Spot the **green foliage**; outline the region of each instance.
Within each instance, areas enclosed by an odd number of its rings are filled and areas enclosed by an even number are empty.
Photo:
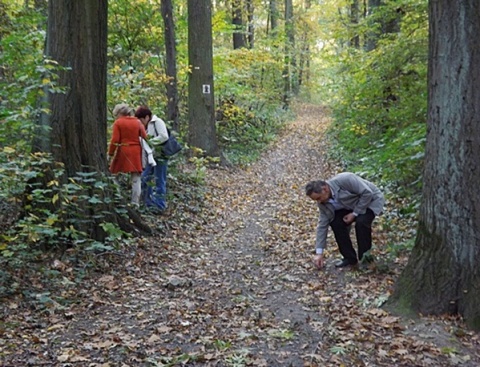
[[[16,10],[12,7],[4,16],[9,26],[1,28],[0,45],[0,63],[1,67],[0,90],[0,146],[14,146],[21,151],[29,151],[32,137],[34,133],[34,126],[32,122],[44,108],[39,102],[47,89],[54,88],[53,84],[55,65],[50,60],[46,60],[43,56],[43,49],[45,33],[44,28],[37,25],[44,23],[45,19],[40,13],[25,9]]]
[[[335,345],[330,348],[331,353],[338,355],[344,355],[347,353],[348,349],[345,345]]]
[[[388,253],[391,260],[393,260],[403,254],[409,254],[412,250],[414,246],[414,239],[410,239],[406,241],[401,243],[389,243],[387,246],[387,253]]]
[[[215,94],[217,101],[217,117],[218,138],[226,156],[232,163],[247,163],[256,158],[265,145],[271,141],[287,116],[281,108],[282,103],[284,82],[282,74],[283,66],[283,50],[279,38],[256,37],[255,49],[231,50],[233,29],[228,8],[218,5],[213,14],[215,89]],[[159,116],[163,116],[167,103],[165,91],[166,80],[163,29],[163,20],[156,4],[146,1],[134,2],[121,0],[109,7],[109,32],[108,105],[113,106],[121,100],[133,105],[146,104]],[[186,7],[181,3],[175,3],[175,15],[178,83],[181,130],[179,135],[185,135],[186,126],[187,86],[189,68],[188,64],[187,35],[188,28]],[[258,7],[255,13],[260,17],[267,18],[266,8]]]
[[[95,172],[80,172],[66,180],[63,165],[52,161],[48,154],[35,153],[37,154],[20,155],[15,159],[2,158],[9,163],[0,167],[0,201],[11,202],[15,205],[22,206],[23,213],[12,227],[5,230],[1,235],[0,255],[16,263],[37,258],[46,249],[72,247],[83,248],[87,251],[110,250],[118,247],[128,235],[114,224],[111,213],[107,209],[113,202],[117,216],[126,214],[125,200],[110,176]],[[101,244],[92,240],[93,236],[89,231],[99,225],[105,233],[105,239]],[[0,157],[6,155],[5,148]]]
[[[214,346],[217,350],[222,351],[226,350],[232,347],[232,343],[229,341],[225,341],[217,339],[213,341]]]
[[[422,0],[405,0],[398,2],[386,2],[375,11],[373,16],[366,19],[365,23],[351,31],[365,41],[374,31],[372,25],[383,26],[394,21],[398,23],[398,30],[381,34],[378,29],[376,47],[371,51],[350,47],[337,47],[335,54],[329,53],[329,64],[323,69],[323,74],[329,82],[324,84],[323,95],[330,101],[335,121],[330,132],[332,139],[338,143],[332,148],[349,170],[363,172],[366,176],[374,177],[376,182],[388,183],[396,187],[402,195],[413,195],[418,196],[420,192],[426,131],[427,87],[426,79],[427,73],[427,3]],[[340,41],[346,34],[339,34]]]
[[[187,160],[194,165],[194,171],[190,175],[190,182],[196,185],[203,185],[206,177],[207,170],[207,166],[211,163],[218,163],[220,159],[217,157],[211,157],[205,156],[203,151],[198,148],[194,148],[193,151],[194,155]]]
[[[250,109],[240,105],[236,104],[232,101],[226,101],[217,109],[217,131],[224,153],[231,162],[235,164],[245,164],[254,161],[265,147],[275,139],[277,131],[282,127],[284,122],[290,114],[279,108],[275,109],[266,107],[262,110]]]
[[[216,118],[217,122],[217,131],[220,143],[228,159],[236,164],[243,163],[248,163],[256,159],[258,155],[275,137],[277,132],[291,115],[283,107],[282,63],[274,52],[265,52],[264,47],[268,47],[259,43],[255,49],[222,50],[215,58],[216,69],[218,73],[215,83],[217,102]]]
[[[235,353],[231,355],[230,355],[226,358],[225,362],[228,367],[242,367],[247,366],[247,360],[246,353]]]
[[[295,333],[292,330],[288,329],[274,329],[269,331],[269,335],[275,338],[277,338],[283,340],[291,340],[295,337]]]
[[[168,81],[165,70],[166,66],[163,29],[164,25],[158,3],[147,1],[136,1],[118,0],[109,5],[109,26],[108,53],[109,57],[107,98],[108,104],[112,109],[115,104],[123,101],[135,106],[142,104],[148,105],[158,116],[163,116],[167,106],[166,91],[166,85]],[[177,68],[178,88],[181,100],[186,98],[186,82],[188,78],[187,50],[184,46],[187,42],[184,18],[187,14],[178,13],[176,32],[178,40],[177,45]],[[180,13],[180,4],[177,9]]]

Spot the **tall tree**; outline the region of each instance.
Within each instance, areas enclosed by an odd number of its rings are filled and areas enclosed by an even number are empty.
[[[237,49],[246,47],[245,27],[243,20],[243,4],[242,0],[232,0],[232,23],[234,28],[233,33],[233,49]]]
[[[428,112],[428,126],[422,201],[417,238],[407,266],[398,281],[391,301],[392,305],[409,308],[424,314],[461,314],[472,328],[480,330],[480,305],[478,299],[480,292],[480,269],[478,262],[480,255],[480,237],[477,232],[480,227],[480,196],[477,191],[480,178],[480,117],[478,113],[480,102],[480,91],[478,84],[480,73],[478,66],[480,62],[480,2],[476,0],[451,1],[447,0],[430,0],[429,5],[430,33],[428,85],[429,89]]]
[[[289,105],[292,94],[298,93],[298,82],[295,53],[295,39],[293,13],[293,0],[285,0],[285,48],[283,77],[284,79],[284,95],[283,99],[285,107]]]
[[[351,26],[353,31],[353,35],[350,41],[352,47],[359,48],[360,42],[360,38],[358,33],[359,15],[359,1],[357,0],[352,0],[350,6],[350,18]]]
[[[171,0],[161,0],[161,11],[164,22],[164,32],[166,55],[166,71],[167,81],[166,85],[167,97],[167,120],[172,122],[174,130],[178,130],[179,119],[178,106],[179,97],[178,96],[176,54],[176,48],[175,44],[176,40],[175,31],[175,25],[173,15],[173,8]]]
[[[254,21],[254,5],[253,0],[246,0],[247,25],[247,40],[248,48],[251,49],[254,47],[254,37],[255,33],[254,24],[253,19]]]
[[[82,170],[84,166],[94,167],[101,171],[107,171],[106,146],[106,79],[107,57],[107,0],[86,0],[82,1],[50,0],[48,4],[48,15],[46,55],[68,69],[60,72],[58,81],[59,85],[67,88],[67,93],[49,93],[48,98],[51,112],[46,120],[51,129],[47,140],[39,141],[41,150],[51,152],[56,160],[64,163],[68,176]]]
[[[271,32],[275,37],[277,26],[278,28],[278,13],[276,0],[270,0],[269,3],[269,13],[270,25]]]
[[[252,0],[232,0],[231,4],[232,8],[232,24],[234,28],[233,33],[233,49],[246,48],[253,48],[254,40],[254,35],[253,16],[254,6]]]
[[[378,42],[379,34],[377,23],[378,21],[374,15],[377,9],[381,5],[381,0],[368,0],[366,17],[369,25],[369,30],[366,35],[365,50],[367,51],[371,51],[376,48],[377,42]]]
[[[188,98],[189,128],[188,141],[190,145],[204,150],[206,155],[216,157],[220,156],[220,152],[216,135],[215,116],[214,93],[213,66],[212,30],[211,7],[211,2],[200,0],[188,0],[188,45],[189,63],[191,70],[189,75]]]
[[[310,75],[310,62],[311,58],[310,47],[312,30],[307,21],[303,20],[302,24],[300,43],[300,52],[298,72],[298,87],[300,88],[304,80],[308,82]],[[311,0],[305,0],[305,14],[307,14],[311,7]]]
[[[55,161],[63,163],[65,170],[65,179],[75,177],[79,172],[98,173],[107,172],[106,144],[107,142],[106,111],[107,29],[107,0],[86,0],[82,1],[50,0],[48,4],[48,16],[46,50],[46,56],[61,65],[57,82],[59,86],[65,89],[67,93],[48,93],[47,100],[50,112],[41,116],[39,132],[33,150],[51,153]],[[86,202],[78,202],[78,210],[84,218],[96,218],[100,212],[107,213],[92,226],[92,222],[76,222],[77,229],[89,233],[92,238],[101,241],[106,235],[101,226],[102,222],[118,223],[123,230],[132,230],[136,227],[146,229],[135,212],[130,211],[130,220],[116,214],[112,204],[106,204],[93,207]],[[50,170],[46,167],[44,180],[48,180]],[[105,195],[113,194],[105,191]],[[56,200],[52,200],[53,208]],[[95,190],[92,184],[91,191]]]

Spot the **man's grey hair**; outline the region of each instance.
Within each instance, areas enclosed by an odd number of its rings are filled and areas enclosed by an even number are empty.
[[[315,180],[317,181],[312,181],[308,183],[305,187],[305,191],[307,196],[311,196],[314,193],[321,193],[323,188],[326,186],[327,186],[327,182],[323,180]]]
[[[131,116],[132,112],[132,109],[125,103],[120,103],[115,106],[112,113],[114,114],[112,115],[116,118],[120,116]]]

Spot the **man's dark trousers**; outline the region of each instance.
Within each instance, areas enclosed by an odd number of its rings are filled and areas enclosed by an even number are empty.
[[[351,264],[355,264],[362,259],[364,253],[371,249],[372,243],[372,223],[375,217],[375,215],[371,209],[367,209],[365,214],[358,215],[354,223],[355,225],[356,236],[358,248],[358,258],[350,237],[350,225],[347,225],[343,220],[344,216],[352,212],[352,210],[344,209],[335,210],[335,218],[330,224],[335,236],[340,252],[344,258],[348,260]]]

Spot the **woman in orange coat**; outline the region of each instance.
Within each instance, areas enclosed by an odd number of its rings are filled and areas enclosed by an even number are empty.
[[[143,124],[135,117],[131,116],[133,110],[126,104],[119,104],[114,107],[113,113],[115,120],[113,127],[113,131],[108,153],[112,158],[109,171],[113,174],[122,173],[130,173],[132,182],[132,197],[131,202],[138,207],[140,203],[141,187],[141,173],[143,169],[142,164],[142,150],[139,138],[146,138],[146,133]]]

